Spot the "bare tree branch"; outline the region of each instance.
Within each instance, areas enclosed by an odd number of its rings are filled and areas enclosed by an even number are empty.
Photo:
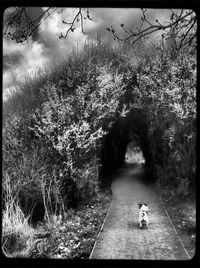
[[[3,24],[3,31],[4,35],[5,35],[16,41],[17,43],[21,43],[27,40],[31,37],[34,37],[34,35],[36,31],[43,21],[47,19],[57,8],[54,7],[48,8],[40,15],[34,20],[31,19],[31,8],[29,7],[14,7],[14,11],[11,11],[7,10],[7,11],[4,16],[5,16]]]
[[[7,10],[4,16],[3,29],[4,35],[5,35],[18,43],[22,43],[32,37],[33,38],[38,28],[47,18],[51,16],[53,12],[54,12],[59,8],[52,7],[48,8],[37,17],[33,20],[31,17],[31,7],[16,7]],[[67,38],[69,32],[73,32],[76,28],[76,23],[80,23],[82,34],[86,34],[84,27],[84,20],[92,20],[91,15],[90,17],[89,9],[84,10],[81,8],[79,8],[77,13],[71,22],[63,21],[63,23],[70,26],[64,35],[62,32],[58,38]]]
[[[127,28],[123,23],[120,25],[123,30],[123,36],[118,35],[113,27],[113,26],[105,29],[113,35],[114,39],[121,41],[125,41],[130,40],[132,44],[136,43],[140,39],[159,31],[163,31],[162,35],[166,40],[169,39],[174,42],[173,46],[179,49],[189,44],[189,45],[196,41],[197,31],[197,22],[196,15],[193,11],[189,10],[181,10],[179,15],[173,10],[171,8],[171,14],[169,20],[165,23],[160,23],[158,19],[154,22],[150,21],[147,16],[147,9],[141,9],[141,13],[142,12],[140,25],[134,30]],[[31,7],[15,7],[14,11],[8,9],[4,20],[3,25],[4,34],[17,42],[23,42],[27,40],[35,35],[36,31],[43,21],[49,17],[54,11],[59,9],[54,7],[48,8],[39,16],[33,20],[31,18]],[[86,34],[84,27],[84,20],[93,20],[90,16],[89,9],[84,10],[83,8],[79,8],[77,12],[71,21],[63,20],[63,24],[65,24],[69,26],[65,34],[61,32],[59,38],[62,39],[62,38],[66,39],[70,32],[74,32],[78,26],[80,26],[82,33]]]
[[[157,18],[156,23],[151,22],[147,17],[146,13],[147,9],[141,9],[142,13],[141,22],[140,26],[134,31],[132,30],[128,30],[122,23],[121,26],[126,36],[120,37],[116,32],[112,26],[105,29],[112,34],[114,38],[120,41],[124,41],[131,40],[133,45],[140,39],[158,31],[164,31],[164,36],[169,39],[170,34],[175,36],[176,39],[179,39],[178,44],[179,49],[189,43],[195,39],[197,32],[197,23],[196,16],[194,12],[189,10],[185,12],[182,9],[178,16],[172,9],[172,12],[170,18],[171,21],[169,21],[165,24],[159,22]],[[190,42],[188,40],[189,37]]]
[[[70,32],[74,32],[75,28],[76,29],[75,25],[77,24],[75,23],[80,23],[82,33],[85,34],[86,34],[85,30],[84,29],[84,20],[92,20],[92,18],[91,18],[89,13],[89,9],[87,9],[86,13],[86,17],[83,16],[83,12],[82,8],[79,8],[79,10],[71,22],[68,22],[63,20],[62,22],[65,24],[70,25],[70,26],[64,35],[63,34],[62,32],[59,37],[60,39],[62,38],[66,39],[68,35]]]

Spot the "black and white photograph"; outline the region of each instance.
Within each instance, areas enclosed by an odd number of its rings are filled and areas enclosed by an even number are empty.
[[[195,10],[187,8],[111,7],[88,7],[16,6],[5,7],[2,23],[2,191],[2,223],[1,246],[4,257],[8,259],[54,259],[59,263],[61,259],[68,260],[128,260],[181,261],[192,260],[196,253],[196,171],[197,91],[197,15]]]

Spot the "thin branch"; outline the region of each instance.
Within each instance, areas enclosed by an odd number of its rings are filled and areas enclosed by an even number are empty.
[[[180,20],[183,13],[183,9],[182,8],[179,16],[179,18]]]
[[[6,18],[4,24],[3,23],[4,34],[11,37],[14,40],[16,40],[16,42],[21,43],[25,41],[32,36],[33,36],[33,34],[41,24],[41,23],[49,17],[57,8],[49,8],[46,10],[39,16],[33,21],[32,21],[30,17],[27,13],[28,7],[24,7],[20,8],[16,7],[15,11],[10,13],[9,11],[8,14],[8,18]],[[26,25],[27,23],[26,29],[23,30],[21,24],[23,19],[25,19]],[[9,28],[11,28],[15,30],[11,32],[7,32]],[[46,18],[43,17],[47,14]],[[52,10],[52,12],[48,11]],[[43,20],[41,19],[44,18]]]
[[[64,35],[63,35],[62,31],[59,37],[60,39],[62,38],[66,39],[69,33],[69,32],[73,32],[76,28],[75,26],[76,22],[79,22],[80,21],[81,30],[83,34],[87,34],[86,33],[84,29],[84,22],[83,20],[85,19],[92,20],[92,19],[89,14],[89,9],[87,9],[86,14],[88,16],[84,17],[82,11],[83,13],[82,8],[79,8],[79,10],[71,22],[68,22],[63,20],[62,22],[65,24],[70,25],[70,26]]]
[[[189,43],[193,41],[193,39],[197,37],[197,34],[194,34],[186,43],[182,45],[182,47],[187,45]]]
[[[188,35],[188,34],[190,31],[194,26],[196,22],[196,20],[195,18],[192,24],[184,35],[184,36],[181,40],[181,42],[179,48],[180,50],[181,46],[182,48],[183,42]]]
[[[44,13],[47,13],[48,11],[48,16],[42,20],[40,22],[29,34],[29,38],[37,28],[49,17],[52,13],[56,11],[57,8],[53,8],[52,12],[50,14],[49,11],[50,7],[47,12]]]
[[[81,19],[81,29],[83,34],[85,34],[83,26],[83,17],[82,13],[80,13]],[[86,17],[85,19],[87,19]]]
[[[137,30],[139,32],[133,32],[132,30],[128,31],[126,29],[124,25],[122,26],[121,24],[121,26],[124,30],[125,33],[129,35],[128,36],[124,38],[119,37],[115,32],[116,31],[112,28],[113,27],[105,29],[112,33],[113,36],[120,41],[126,41],[132,39],[133,39],[133,43],[146,36],[160,30],[166,30],[175,27],[181,22],[183,22],[187,18],[193,14],[193,11],[191,11],[182,16],[184,10],[181,10],[179,17],[177,14],[177,19],[166,25],[161,24],[157,19],[156,21],[157,25],[150,22],[148,21],[146,17],[146,10],[143,10],[142,8],[142,15],[143,15],[141,24],[138,30],[138,27]],[[150,25],[149,26],[142,30],[142,28],[144,24],[144,22],[146,22]],[[174,11],[171,15],[175,15]],[[190,22],[192,21],[190,20],[189,20]]]

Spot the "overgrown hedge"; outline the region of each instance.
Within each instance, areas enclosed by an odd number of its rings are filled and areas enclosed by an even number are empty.
[[[124,50],[123,47],[117,50],[103,44],[99,44],[86,47],[80,54],[74,55],[61,64],[49,70],[45,70],[43,74],[32,80],[28,80],[19,88],[19,92],[10,97],[4,104],[3,131],[3,195],[10,195],[14,198],[26,199],[26,203],[30,201],[33,206],[42,202],[45,215],[56,210],[61,211],[70,204],[74,204],[85,198],[91,198],[98,190],[98,161],[103,138],[118,118],[123,117],[134,107],[138,107],[146,113],[150,138],[151,142],[150,147],[153,159],[154,174],[159,185],[173,184],[181,194],[188,194],[194,186],[196,167],[195,145],[196,139],[196,55],[180,51],[178,58],[170,59],[166,49],[166,58],[152,52],[154,48],[148,48],[152,53],[138,56],[139,52],[131,48]],[[7,191],[9,183],[11,191]]]

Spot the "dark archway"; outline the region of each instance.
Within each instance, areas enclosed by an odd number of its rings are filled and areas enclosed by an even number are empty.
[[[100,175],[101,185],[106,186],[111,174],[119,168],[124,166],[125,160],[125,156],[128,144],[133,140],[135,141],[140,148],[143,154],[145,161],[145,168],[152,166],[153,162],[150,148],[150,144],[147,120],[144,112],[141,109],[135,108],[128,113],[126,117],[123,117],[116,121],[109,132],[105,137],[103,142],[103,146],[101,156],[101,171]]]

